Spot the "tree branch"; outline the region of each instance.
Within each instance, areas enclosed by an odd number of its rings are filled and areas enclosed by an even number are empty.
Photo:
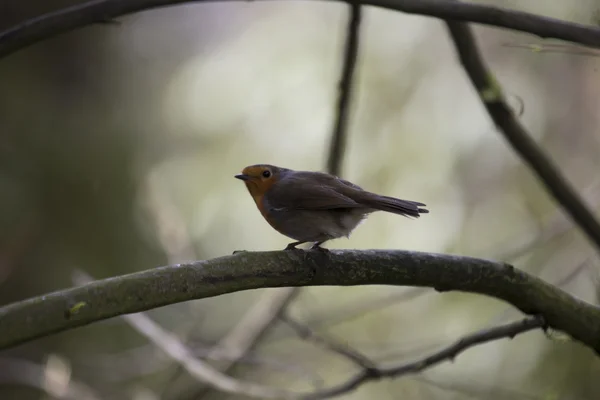
[[[335,387],[318,392],[304,397],[312,400],[329,398],[341,395],[351,391],[355,389],[359,386],[369,381],[385,378],[397,378],[405,375],[419,373],[440,363],[446,361],[452,361],[462,352],[472,347],[492,341],[504,338],[512,338],[519,334],[527,332],[535,329],[544,328],[545,325],[543,317],[538,316],[523,319],[523,320],[500,326],[479,331],[460,339],[453,344],[424,358],[413,362],[385,368],[373,367],[364,368],[356,375],[345,382]]]
[[[240,355],[237,360],[233,359],[220,369],[226,373],[235,366],[238,360],[243,358],[266,332],[272,327],[277,318],[283,314],[293,298],[299,294],[300,288],[296,287],[280,288],[277,292],[268,292],[255,304],[238,324],[215,347],[215,351],[219,352],[231,348]],[[332,135],[327,164],[327,172],[336,175],[340,175],[344,152],[351,93],[352,80],[358,53],[359,35],[359,29],[362,11],[359,3],[353,1],[350,5],[350,15],[348,23],[340,83],[338,102],[335,124]],[[190,398],[197,399],[204,396],[207,392],[204,387],[199,390],[196,390]]]
[[[229,373],[240,362],[247,356],[257,344],[269,331],[274,326],[278,316],[284,311],[299,293],[300,287],[285,287],[274,290],[265,292],[261,297],[249,310],[232,330],[211,349],[209,356],[213,356],[222,352],[233,353],[234,357],[222,365],[217,369],[225,373]],[[182,399],[201,399],[207,396],[210,392],[210,387],[203,386],[199,388],[192,388],[190,395],[184,395]]]
[[[244,290],[271,287],[332,285],[341,286],[370,285],[395,285],[432,287],[438,290],[454,290],[482,294],[505,301],[527,314],[543,316],[549,327],[563,332],[600,353],[600,309],[507,264],[468,257],[404,251],[337,251],[333,250],[328,252],[306,251],[245,252],[209,260],[163,267],[103,280],[26,300],[0,308],[0,350],[54,333],[124,314],[142,311],[187,300],[206,298]]]
[[[519,11],[504,9],[487,5],[437,0],[359,0],[359,4],[374,6],[414,14],[419,14],[444,19],[478,23],[525,32],[545,38],[559,39],[593,47],[600,48],[600,29],[590,26],[572,23]],[[25,21],[0,33],[0,58],[56,35],[92,24],[114,19],[121,16],[141,11],[187,3],[208,2],[210,0],[93,0],[66,8]]]
[[[327,162],[327,171],[331,174],[338,176],[340,175],[343,158],[347,133],[347,127],[352,89],[352,82],[358,54],[359,42],[359,30],[362,17],[362,7],[359,2],[352,0],[349,4],[350,10],[345,44],[341,78],[339,84],[339,90],[336,119],[330,145],[328,161]]]
[[[288,315],[282,315],[281,319],[293,329],[300,338],[305,339],[342,356],[349,360],[356,365],[365,370],[375,369],[376,367],[374,362],[358,351],[341,343],[326,338],[319,335],[307,326],[300,323]]]
[[[176,362],[192,377],[220,391],[262,399],[296,398],[295,394],[270,387],[236,379],[223,373],[206,362],[196,357],[194,351],[184,344],[177,335],[164,329],[143,312],[121,315],[125,322],[155,345]],[[73,276],[74,284],[82,284],[94,281],[92,277],[83,271],[75,270]]]
[[[199,381],[225,393],[230,393],[262,399],[269,399],[294,398],[298,395],[286,391],[236,379],[223,373],[206,362],[195,357],[194,352],[189,348],[174,334],[163,329],[144,313],[136,313],[122,316],[127,322],[131,326],[153,343],[170,357],[177,362],[193,377]]]
[[[514,115],[506,102],[500,86],[486,66],[480,54],[471,30],[467,24],[447,21],[448,28],[462,64],[490,117],[512,147],[534,172],[549,193],[557,201],[584,232],[597,249],[600,250],[600,224],[592,212],[550,159],[529,135]]]
[[[238,324],[214,347],[217,352],[231,348],[239,354],[238,360],[233,359],[221,368],[222,371],[227,372],[235,367],[237,361],[243,358],[266,332],[273,326],[278,317],[282,315],[291,302],[300,292],[300,287],[281,288],[276,292],[268,292],[255,304]],[[359,32],[362,10],[359,3],[353,1],[350,5],[350,14],[348,23],[340,83],[339,84],[339,93],[335,125],[333,130],[327,163],[327,172],[339,176],[346,147],[347,125],[351,95],[352,81],[358,53],[359,39]],[[193,393],[189,398],[198,399],[205,396],[208,392],[207,388],[201,388]]]

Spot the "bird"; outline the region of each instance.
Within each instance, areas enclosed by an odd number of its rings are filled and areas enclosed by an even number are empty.
[[[366,191],[357,185],[328,173],[309,171],[298,171],[267,164],[258,164],[245,167],[240,174],[233,176],[244,182],[259,211],[272,228],[295,241],[288,244],[284,250],[292,250],[301,244],[312,242],[311,250],[328,250],[320,246],[326,241],[342,237],[349,237],[352,231],[372,212],[381,211],[417,218],[422,214],[429,212],[423,203],[384,196]]]

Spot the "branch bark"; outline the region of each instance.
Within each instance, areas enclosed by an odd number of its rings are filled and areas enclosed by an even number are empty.
[[[188,300],[211,297],[244,290],[272,287],[315,286],[395,285],[431,287],[441,291],[455,290],[491,296],[511,304],[526,314],[542,316],[550,328],[562,331],[600,353],[600,308],[580,300],[557,288],[508,264],[474,258],[428,253],[401,251],[299,251],[245,252],[209,260],[163,267],[104,280],[26,300],[0,308],[0,350],[55,333],[119,315],[141,311]]]
[[[544,38],[560,39],[600,49],[600,29],[590,26],[572,23],[519,11],[504,9],[492,6],[461,2],[434,0],[359,0],[358,3],[413,14],[418,14],[455,21],[472,22],[525,32]],[[0,58],[7,56],[19,50],[59,34],[71,31],[91,24],[100,23],[125,15],[146,10],[188,3],[208,2],[209,0],[91,0],[85,3],[69,7],[25,21],[0,33]],[[220,0],[210,0],[213,3]]]
[[[483,105],[499,131],[516,152],[536,175],[547,191],[581,229],[586,235],[591,243],[600,251],[600,223],[592,211],[562,174],[560,170],[530,136],[507,104],[500,86],[485,64],[477,46],[472,32],[468,24],[451,21],[446,21],[447,26],[462,65],[468,77],[476,90]]]
[[[331,140],[327,165],[327,172],[340,177],[346,145],[347,129],[353,84],[353,77],[358,56],[360,35],[359,37],[359,30],[362,17],[362,6],[357,2],[352,0],[349,6],[349,15],[344,52],[337,104],[337,110],[335,124]]]
[[[403,364],[382,368],[366,363],[347,351],[340,352],[336,344],[329,342],[326,346],[334,351],[344,355],[352,360],[361,367],[360,372],[344,382],[331,388],[320,391],[304,397],[307,400],[316,400],[332,398],[352,391],[369,381],[385,378],[398,378],[410,374],[417,374],[446,361],[452,361],[462,352],[475,346],[504,338],[513,338],[520,334],[537,329],[544,329],[545,323],[542,317],[536,316],[499,326],[482,330],[463,337],[452,344],[421,359]]]

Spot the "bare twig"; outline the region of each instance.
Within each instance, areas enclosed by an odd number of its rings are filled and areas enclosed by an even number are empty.
[[[96,375],[101,376],[103,380],[113,383],[126,381],[163,371],[173,365],[173,360],[162,352],[156,351],[156,346],[152,344],[147,344],[115,353],[90,355],[86,354],[73,362],[75,368],[88,370]],[[235,360],[240,363],[256,366],[268,370],[288,373],[297,377],[310,380],[314,387],[323,387],[323,379],[313,371],[302,366],[288,363],[283,359],[271,357],[264,357],[253,355],[247,355],[240,359],[238,353],[230,354],[223,352],[215,352],[215,348],[197,348],[192,344],[187,345],[197,358],[213,361],[228,362]]]
[[[232,359],[220,368],[223,372],[233,368],[239,359],[243,358],[269,329],[273,326],[278,316],[282,315],[291,302],[300,292],[300,288],[281,288],[273,291],[266,292],[237,325],[214,348],[215,352],[233,352],[239,355],[238,359]],[[352,80],[358,52],[359,38],[359,29],[361,17],[361,6],[356,2],[351,2],[350,7],[350,15],[347,32],[343,63],[335,125],[332,136],[327,165],[328,172],[335,175],[340,175],[344,152],[352,84]],[[203,388],[193,394],[190,398],[199,398],[207,393]]]
[[[590,257],[582,262],[574,268],[567,274],[563,277],[558,280],[554,283],[557,287],[561,288],[567,285],[575,278],[581,273],[590,267],[591,259]]]
[[[331,340],[323,336],[316,333],[306,325],[300,323],[288,315],[282,315],[280,318],[297,333],[300,338],[308,340],[331,351],[341,355],[360,367],[366,370],[369,370],[376,367],[373,361],[358,351],[333,340]]]
[[[362,369],[358,374],[345,382],[333,388],[314,393],[305,397],[305,399],[322,399],[334,397],[351,391],[355,389],[359,386],[369,381],[384,378],[396,378],[406,375],[419,373],[442,362],[454,360],[459,354],[468,349],[481,344],[504,338],[512,338],[519,334],[540,328],[545,329],[545,323],[542,317],[537,316],[524,319],[520,321],[492,328],[482,330],[462,338],[451,345],[426,357],[413,362],[390,367]]]
[[[347,129],[353,82],[353,77],[358,55],[359,43],[359,31],[362,14],[362,8],[359,2],[352,0],[348,3],[350,9],[348,22],[341,77],[339,84],[339,90],[335,125],[331,139],[327,168],[328,172],[334,175],[340,175],[341,166],[343,162],[343,158],[345,151],[345,145],[347,134]]]
[[[227,354],[232,358],[222,369],[228,369],[238,360],[242,358],[248,353],[250,349],[266,332],[267,328],[271,326],[273,322],[283,311],[294,298],[296,293],[290,294],[292,288],[279,288],[265,292],[253,307],[244,316],[235,328],[226,336],[207,354],[207,358],[212,358],[216,357],[220,354]]]
[[[556,210],[544,221],[540,223],[541,227],[539,234],[531,238],[520,236],[512,239],[510,245],[505,245],[499,246],[505,248],[498,253],[492,246],[481,254],[495,254],[495,259],[503,260],[508,262],[512,262],[540,246],[564,235],[573,229],[573,225],[561,210]],[[600,179],[583,190],[583,198],[591,204],[597,205],[600,204]],[[494,247],[499,247],[497,243]]]
[[[564,276],[554,282],[550,282],[558,288],[562,288],[567,285],[580,274],[584,271],[589,269],[591,258],[588,258],[575,267]],[[497,324],[502,322],[510,317],[514,313],[514,309],[507,307],[507,308],[491,319],[491,324]]]
[[[433,0],[361,0],[360,4],[373,6],[415,14],[420,14],[443,19],[480,23],[529,33],[545,38],[554,38],[573,42],[592,47],[600,48],[600,29],[590,26],[572,23],[519,11],[505,9],[488,5],[475,4],[467,2],[457,2]],[[140,11],[188,3],[209,2],[206,0],[92,0],[37,17],[18,24],[0,33],[0,58],[56,35],[89,25]]]
[[[209,365],[195,357],[193,351],[189,349],[181,342],[177,336],[165,330],[159,326],[143,313],[136,313],[123,316],[129,324],[151,341],[158,347],[179,363],[190,375],[204,383],[218,390],[225,392],[238,394],[261,399],[266,399],[297,398],[296,394],[282,390],[239,380],[224,374]]]
[[[505,47],[529,50],[533,53],[560,54],[578,55],[583,56],[600,57],[600,52],[579,46],[575,46],[567,44],[543,43],[527,43],[513,42],[511,43],[504,43],[503,46]]]
[[[265,293],[228,335],[215,346],[214,351],[218,353],[223,351],[240,355],[238,359],[243,358],[268,330],[272,327],[278,316],[282,315],[291,302],[299,293],[300,288],[282,288]],[[352,88],[352,81],[358,53],[359,39],[359,29],[362,11],[359,2],[350,2],[350,15],[348,24],[341,77],[339,85],[339,94],[335,125],[332,136],[327,164],[327,172],[336,175],[340,175],[344,152],[347,133],[347,125]],[[232,359],[220,369],[226,371],[234,367],[238,360]],[[203,394],[196,392],[192,398],[197,398]]]
[[[309,322],[311,326],[318,327],[330,327],[365,315],[375,311],[380,311],[387,307],[390,307],[402,302],[408,302],[423,295],[435,293],[433,290],[425,288],[403,288],[395,292],[380,298],[368,299],[352,300],[340,306],[330,313],[328,311],[327,315],[311,318]]]
[[[537,176],[546,189],[571,217],[574,221],[584,232],[595,247],[600,251],[600,224],[594,215],[570,184],[562,175],[560,171],[528,134],[524,128],[514,116],[503,95],[500,87],[485,65],[477,47],[471,30],[466,24],[447,20],[447,25],[462,64],[472,83],[476,89],[482,102],[495,124],[513,148],[528,165]]]
[[[300,288],[294,287],[280,288],[266,291],[244,316],[240,322],[214,347],[208,355],[211,358],[223,352],[228,353],[233,353],[234,357],[222,365],[219,369],[226,373],[233,369],[252,349],[266,334],[273,326],[278,317],[288,306],[299,293]],[[195,390],[189,398],[198,399],[206,395],[209,388],[200,388]]]
[[[218,390],[262,399],[292,399],[297,398],[298,394],[279,389],[239,380],[224,374],[194,356],[194,352],[187,347],[177,336],[165,330],[143,313],[121,315],[126,322],[182,366],[190,375],[204,383]],[[88,275],[80,271],[75,271],[74,280],[78,285],[92,280]]]

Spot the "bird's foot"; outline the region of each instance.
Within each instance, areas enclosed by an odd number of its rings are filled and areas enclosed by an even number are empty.
[[[310,250],[314,250],[326,253],[330,252],[330,250],[326,248],[320,246],[321,244],[320,242],[316,242],[311,246]]]
[[[296,246],[304,243],[306,242],[297,241],[299,242],[293,242],[288,244],[284,250],[290,250],[303,251],[303,250],[296,247]]]

